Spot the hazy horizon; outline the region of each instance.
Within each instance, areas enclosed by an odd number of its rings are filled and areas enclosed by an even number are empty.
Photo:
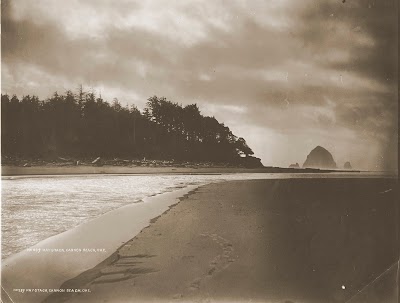
[[[166,4],[160,1],[122,1],[117,4],[109,1],[57,1],[43,0],[39,2],[2,1],[2,70],[1,91],[10,95],[35,95],[45,99],[56,91],[75,90],[80,83],[88,90],[92,89],[109,101],[116,97],[122,105],[134,104],[143,109],[148,97],[155,95],[183,104],[197,103],[203,114],[213,116],[228,126],[236,136],[244,137],[264,165],[285,167],[297,162],[302,165],[310,151],[319,144],[331,152],[339,168],[348,160],[355,169],[382,170],[397,170],[398,142],[398,57],[397,1],[344,1],[338,0],[272,1],[268,3],[256,1],[207,2],[197,1],[176,1]]]

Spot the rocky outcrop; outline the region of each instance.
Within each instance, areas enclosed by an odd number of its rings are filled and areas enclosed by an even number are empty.
[[[297,162],[294,164],[292,164],[288,167],[291,168],[300,168],[299,164]]]
[[[332,154],[327,150],[321,146],[317,146],[317,147],[313,149],[307,157],[307,158],[303,165],[303,168],[318,168],[329,169],[333,169],[337,168],[336,163],[333,158]]]
[[[351,163],[350,162],[346,162],[344,165],[344,169],[351,170],[352,168]]]

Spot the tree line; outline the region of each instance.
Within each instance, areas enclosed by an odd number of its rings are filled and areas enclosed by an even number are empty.
[[[185,160],[189,161],[236,162],[244,156],[252,156],[253,152],[244,139],[236,137],[229,128],[212,117],[202,115],[196,103],[184,106],[161,97],[154,96],[149,98],[142,113],[135,105],[122,106],[116,98],[110,103],[92,92],[84,92],[81,87],[76,94],[69,90],[64,94],[54,93],[49,99],[41,100],[35,96],[23,96],[21,100],[17,96],[1,95],[2,154],[11,156],[44,158],[63,155],[86,158],[99,156],[107,158],[116,157],[163,159]]]

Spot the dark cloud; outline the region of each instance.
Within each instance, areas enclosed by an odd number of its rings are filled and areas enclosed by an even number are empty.
[[[150,95],[159,94],[181,103],[199,102],[210,109],[212,103],[221,109],[220,120],[229,120],[230,110],[249,127],[263,127],[282,135],[296,130],[313,133],[313,129],[320,129],[319,138],[330,131],[341,129],[351,132],[356,140],[366,140],[376,147],[388,146],[380,153],[390,160],[397,152],[397,147],[389,144],[397,124],[397,3],[395,9],[384,5],[368,7],[371,1],[295,1],[276,4],[232,2],[229,6],[219,1],[205,4],[201,2],[174,3],[166,10],[156,1],[141,2],[123,1],[117,5],[105,0],[80,2],[76,0],[66,3],[47,1],[34,5],[21,1],[2,1],[2,42],[3,86],[17,94],[24,93],[50,95],[53,87],[44,83],[49,76],[72,88],[81,83],[121,92],[130,92],[143,102]],[[342,138],[343,144],[349,147],[352,143]],[[36,82],[32,87],[23,84],[30,81]]]
[[[350,7],[336,3],[325,2],[321,5],[312,10],[307,11],[303,17],[307,25],[307,29],[302,33],[306,44],[312,44],[311,48],[317,51],[324,51],[328,48],[332,48],[343,47],[343,41],[339,40],[335,31],[336,27],[331,24],[338,22],[346,25],[349,30],[347,37],[349,41],[359,34],[364,34],[370,38],[372,46],[368,47],[361,41],[351,44],[351,49],[350,58],[344,62],[335,62],[328,66],[341,70],[351,70],[382,82],[390,81],[389,84],[397,83],[398,73],[397,68],[398,52],[397,48],[398,40],[398,31],[397,27],[398,19],[398,1],[361,1],[356,1],[354,7]]]

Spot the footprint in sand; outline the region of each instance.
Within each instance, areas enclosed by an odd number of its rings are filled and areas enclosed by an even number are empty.
[[[206,234],[200,234],[201,236],[210,238],[213,241],[218,244],[221,249],[221,253],[216,256],[209,264],[209,269],[202,276],[197,278],[193,281],[192,281],[188,287],[188,290],[195,291],[199,289],[203,281],[210,278],[214,275],[224,270],[237,259],[233,255],[234,249],[230,241],[216,234],[210,234],[204,233]]]
[[[192,290],[198,290],[200,286],[201,280],[199,277],[198,279],[194,280],[190,285],[189,289]]]
[[[144,255],[125,256],[121,256],[114,262],[110,265],[104,268],[99,272],[99,276],[92,282],[93,284],[112,283],[118,282],[131,279],[138,275],[150,273],[157,271],[151,268],[139,267],[137,266],[143,263],[137,259],[144,258],[151,258],[155,255],[148,255],[142,254]]]

